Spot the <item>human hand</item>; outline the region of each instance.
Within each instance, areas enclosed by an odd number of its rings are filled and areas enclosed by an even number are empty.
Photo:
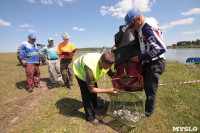
[[[74,56],[74,53],[72,52],[69,53],[73,56]]]
[[[108,90],[109,92],[107,93],[114,94],[118,93],[118,91],[117,90],[113,88],[109,88]]]
[[[25,60],[21,60],[21,63],[25,66],[26,65],[26,61]]]
[[[140,61],[138,57],[139,56],[136,56],[132,58],[129,60],[132,62],[139,62]]]

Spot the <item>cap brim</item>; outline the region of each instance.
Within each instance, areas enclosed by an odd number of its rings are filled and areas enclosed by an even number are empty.
[[[64,39],[69,39],[70,37],[66,38],[61,38]]]

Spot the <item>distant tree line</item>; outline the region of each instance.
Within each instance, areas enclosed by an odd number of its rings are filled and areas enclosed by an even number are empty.
[[[183,41],[177,42],[177,46],[181,46],[194,45],[200,45],[200,39],[195,40],[197,41]]]
[[[174,48],[172,49],[177,48],[200,48],[200,39],[195,40],[197,41],[180,41],[176,43],[178,44],[172,44],[171,46],[167,46],[167,48]]]

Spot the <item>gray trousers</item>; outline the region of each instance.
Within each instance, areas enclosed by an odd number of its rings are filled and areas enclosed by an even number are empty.
[[[62,81],[62,76],[60,70],[60,63],[59,59],[55,60],[47,60],[49,75],[50,73],[50,81],[53,85],[55,83],[54,72],[54,70],[56,70],[57,76],[57,81],[60,82]]]
[[[143,73],[144,87],[147,99],[146,98],[145,109],[146,114],[151,115],[153,112],[155,106],[157,90],[158,88],[158,80],[159,76],[163,73],[165,69],[166,61],[165,59],[158,59],[158,60],[143,64]]]

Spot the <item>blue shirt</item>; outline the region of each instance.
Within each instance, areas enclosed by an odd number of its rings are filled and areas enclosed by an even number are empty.
[[[39,51],[42,56],[45,56],[46,54],[47,58],[47,59],[52,60],[58,59],[57,50],[57,46],[53,45],[55,46],[51,47],[49,45],[44,47]]]
[[[22,60],[22,59],[26,61],[27,64],[39,64],[40,59],[40,55],[38,49],[37,50],[37,45],[35,44],[31,44],[28,42],[23,42],[21,46],[19,56],[21,60]]]

